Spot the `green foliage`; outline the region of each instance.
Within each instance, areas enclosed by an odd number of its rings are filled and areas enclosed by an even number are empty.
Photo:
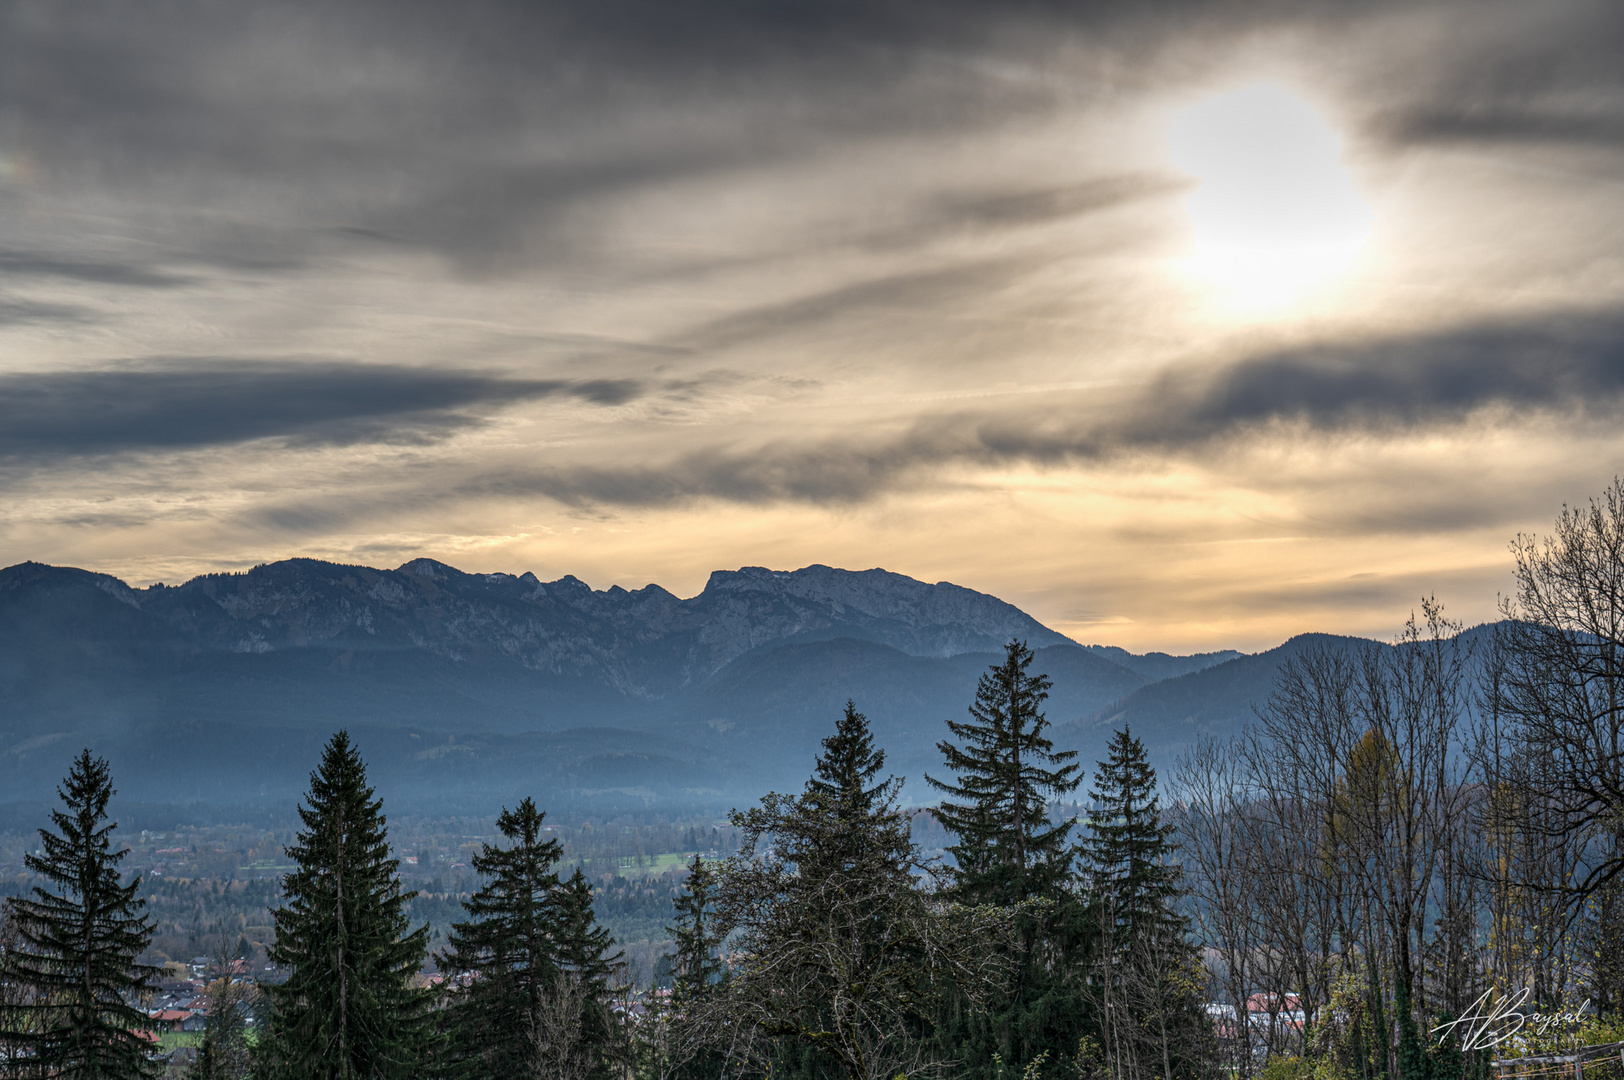
[[[558,977],[554,939],[559,882],[553,868],[562,850],[556,840],[541,840],[543,814],[528,797],[513,812],[504,808],[496,826],[509,843],[506,848],[485,844],[471,862],[486,882],[465,904],[470,920],[453,925],[449,951],[439,962],[443,970],[474,975],[468,986],[453,994],[448,1012],[449,1043],[447,1065],[451,1076],[494,1080],[525,1075],[533,1054],[531,1026]]]
[[[722,940],[715,927],[714,894],[717,883],[713,868],[695,854],[681,893],[671,901],[676,913],[676,925],[667,928],[677,947],[672,959],[673,983],[668,1001],[651,1000],[649,1052],[664,1063],[660,1074],[673,1080],[711,1080],[722,1073],[726,1058],[719,1047],[710,1044],[702,1027],[693,1022],[695,1016],[702,1015],[711,998],[719,992],[726,971],[718,953]]]
[[[151,939],[152,927],[141,912],[145,902],[137,896],[140,878],[121,885],[118,866],[127,853],[111,845],[116,823],[108,820],[107,805],[114,792],[107,763],[85,750],[76,759],[58,793],[65,809],[50,813],[56,830],[39,829],[40,852],[25,855],[25,865],[56,888],[35,886],[30,897],[16,897],[10,903],[16,941],[4,954],[0,983],[28,987],[28,1000],[8,1007],[0,1043],[25,1052],[30,1070],[41,1076],[79,1076],[100,1079],[154,1076],[146,1045],[134,1032],[146,1027],[147,1016],[127,1003],[156,970],[135,963]]]
[[[739,854],[725,864],[717,889],[718,932],[734,932],[730,970],[721,991],[692,1013],[713,1042],[734,1057],[779,1076],[810,1077],[843,1074],[851,1080],[877,1080],[937,1068],[941,1063],[929,1034],[944,993],[956,986],[979,1001],[982,986],[1003,974],[998,950],[1003,922],[995,911],[953,906],[919,888],[913,876],[921,861],[896,802],[897,780],[872,783],[884,761],[871,742],[863,715],[850,706],[817,760],[814,779],[801,797],[769,793],[757,807],[732,815],[745,837]]]
[[[1184,920],[1175,913],[1173,902],[1180,893],[1178,866],[1174,860],[1173,825],[1162,825],[1155,776],[1142,743],[1126,727],[1114,733],[1106,761],[1099,763],[1091,796],[1094,802],[1081,848],[1085,871],[1094,890],[1108,905],[1114,947],[1120,950],[1157,935],[1183,936],[1188,930]]]
[[[578,867],[556,892],[555,911],[555,959],[561,975],[553,993],[570,995],[574,999],[573,1038],[591,1064],[587,1075],[600,1078],[612,1075],[614,1063],[625,1054],[624,1035],[612,1006],[614,997],[620,992],[623,963],[608,929],[599,925],[594,914],[592,888]]]
[[[1069,874],[1071,858],[1068,841],[1073,822],[1049,823],[1049,800],[1074,790],[1081,782],[1075,751],[1057,751],[1043,733],[1049,724],[1040,708],[1052,683],[1045,675],[1027,673],[1034,655],[1024,642],[1011,641],[1004,661],[981,676],[968,721],[946,721],[961,746],[947,739],[937,744],[956,780],[949,782],[925,776],[928,783],[946,796],[935,813],[957,840],[948,849],[955,858],[955,888],[961,900],[973,903],[1016,904],[1035,897],[1053,896]]]
[[[1012,985],[975,1010],[956,1000],[941,1019],[937,1038],[971,1071],[998,1071],[1003,1061],[1061,1060],[1092,1025],[1085,985],[1085,957],[1093,946],[1084,915],[1086,903],[1072,888],[1071,820],[1050,823],[1049,800],[1076,789],[1081,784],[1075,751],[1056,752],[1044,733],[1048,723],[1041,709],[1051,683],[1046,675],[1029,673],[1033,655],[1023,642],[1011,641],[1004,660],[982,675],[968,722],[947,721],[962,746],[946,740],[938,744],[956,782],[926,779],[947,796],[935,813],[954,838],[953,890],[961,900],[1017,908]]]
[[[721,941],[714,928],[713,893],[716,883],[714,871],[699,855],[695,853],[683,891],[672,901],[677,915],[676,926],[667,928],[675,943],[673,997],[679,1003],[704,997],[723,976],[723,965],[718,954]]]
[[[1142,744],[1125,727],[1114,734],[1106,761],[1098,763],[1092,795],[1094,802],[1081,848],[1099,942],[1091,976],[1096,1001],[1102,1008],[1107,1046],[1116,1073],[1157,1073],[1166,1078],[1199,1074],[1212,1058],[1212,1027],[1201,1006],[1206,974],[1190,940],[1187,922],[1174,907],[1182,889],[1171,825],[1162,824],[1155,777]]]
[[[284,879],[285,905],[272,912],[277,936],[269,956],[290,973],[285,983],[264,988],[271,1006],[268,1027],[260,1046],[260,1067],[273,1080],[412,1080],[433,1047],[428,994],[412,985],[426,953],[426,928],[411,929],[403,907],[407,898],[396,877],[397,860],[390,856],[385,818],[366,780],[365,766],[342,730],[327,743],[319,769],[311,777],[307,805],[298,808],[304,827],[287,853],[298,867]]]

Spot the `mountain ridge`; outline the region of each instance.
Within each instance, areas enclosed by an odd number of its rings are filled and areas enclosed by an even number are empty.
[[[532,783],[608,787],[620,762],[627,792],[650,790],[648,776],[664,772],[670,792],[777,786],[801,772],[848,696],[868,713],[896,765],[914,776],[933,764],[945,718],[964,714],[978,679],[1012,637],[1026,640],[1056,681],[1049,712],[1058,723],[1093,715],[1168,672],[1210,667],[1233,653],[1178,657],[1080,645],[1003,600],[947,582],[927,583],[882,569],[851,571],[818,564],[788,571],[754,567],[715,571],[694,597],[680,598],[660,586],[595,590],[570,574],[546,583],[532,573],[467,573],[437,560],[419,557],[390,570],[294,558],[142,589],[93,571],[28,562],[0,570],[0,781],[23,797],[55,775],[54,757],[87,742],[138,768],[126,784],[188,798],[212,799],[248,791],[267,798],[298,785],[309,763],[279,761],[275,748],[304,747],[315,733],[347,725],[376,742],[381,782],[412,782],[420,792],[515,792]]]

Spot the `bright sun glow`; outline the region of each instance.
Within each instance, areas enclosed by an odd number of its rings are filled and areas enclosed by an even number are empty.
[[[1277,86],[1260,85],[1206,99],[1178,113],[1169,136],[1174,163],[1201,181],[1188,206],[1196,229],[1190,269],[1202,279],[1220,288],[1233,305],[1249,308],[1278,308],[1293,303],[1346,267],[1366,242],[1373,216],[1341,165],[1341,140],[1306,102]]]

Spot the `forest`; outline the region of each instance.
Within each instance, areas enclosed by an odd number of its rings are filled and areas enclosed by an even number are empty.
[[[189,1054],[160,1052],[146,1006],[163,972],[147,962],[177,884],[154,891],[121,865],[132,854],[107,812],[114,779],[89,749],[76,758],[36,847],[20,854],[31,888],[7,899],[0,939],[0,1075],[717,1080],[734,1077],[877,1080],[919,1076],[1096,1080],[1442,1080],[1617,1071],[1624,1028],[1624,481],[1584,507],[1564,510],[1551,534],[1512,542],[1516,587],[1489,633],[1468,633],[1426,598],[1391,645],[1312,648],[1289,662],[1242,738],[1199,744],[1161,785],[1134,733],[1120,728],[1092,771],[1045,736],[1048,680],[1018,639],[982,676],[965,718],[946,720],[928,815],[907,811],[858,702],[832,721],[801,792],[769,794],[717,824],[682,826],[666,845],[692,850],[682,873],[639,853],[595,856],[648,861],[652,884],[636,899],[593,885],[585,828],[562,837],[531,798],[503,810],[489,839],[399,846],[346,732],[328,742],[290,836],[261,836],[235,850],[269,872],[263,884],[211,885],[199,903],[237,887],[265,912],[261,948],[214,967],[199,988],[207,1025]],[[663,911],[673,950],[636,975],[603,917],[615,905]],[[151,854],[203,863],[208,851],[146,837]],[[417,880],[466,883],[420,897],[408,883]],[[432,931],[418,900],[443,904]]]

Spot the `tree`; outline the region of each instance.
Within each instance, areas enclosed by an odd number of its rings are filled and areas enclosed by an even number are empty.
[[[1280,1000],[1284,988],[1274,979],[1287,953],[1272,946],[1264,890],[1272,882],[1267,871],[1267,845],[1251,802],[1240,746],[1204,741],[1179,759],[1175,782],[1184,799],[1178,822],[1180,848],[1194,905],[1194,920],[1207,946],[1215,955],[1214,982],[1225,998],[1231,1018],[1225,1021],[1233,1050],[1225,1063],[1240,1080],[1248,1080],[1254,1069],[1254,1024],[1240,1022],[1248,1015],[1253,993],[1261,986]],[[1265,1049],[1272,1054],[1287,1051],[1281,1024],[1269,1023],[1262,1032]]]
[[[937,1069],[944,1060],[929,1031],[944,989],[956,985],[978,1003],[1006,969],[997,945],[1007,941],[1007,922],[996,911],[952,905],[920,888],[913,875],[922,866],[905,818],[896,807],[897,778],[871,785],[884,759],[873,747],[863,715],[850,708],[816,762],[815,776],[801,797],[770,793],[757,807],[731,816],[744,835],[740,853],[726,862],[717,889],[718,934],[736,934],[727,981],[696,1013],[714,1043],[734,1058],[765,1068],[785,1043],[816,1055],[850,1080],[883,1080]]]
[[[543,813],[526,797],[513,812],[504,808],[496,823],[499,831],[510,843],[506,848],[486,844],[472,860],[473,868],[487,879],[464,905],[471,919],[454,925],[449,936],[450,949],[440,962],[442,970],[473,976],[466,987],[455,992],[449,1009],[450,1047],[447,1064],[454,1076],[498,1080],[524,1076],[533,1056],[532,1029],[547,996],[554,992],[559,972],[554,939],[559,880],[553,868],[563,852],[557,840],[542,840]]]
[[[717,879],[713,869],[696,852],[682,890],[672,901],[676,914],[675,926],[665,927],[675,944],[675,953],[662,959],[662,965],[669,962],[672,981],[668,996],[662,997],[657,975],[643,1020],[638,1024],[638,1037],[647,1075],[662,1080],[712,1080],[721,1075],[726,1057],[710,1043],[699,1019],[724,976],[724,966],[718,954],[722,941],[715,928],[714,894]]]
[[[1154,773],[1141,742],[1125,727],[1115,732],[1105,761],[1098,763],[1082,854],[1093,895],[1101,942],[1096,979],[1103,1008],[1106,1059],[1118,1077],[1158,1074],[1164,1078],[1190,1073],[1204,1062],[1207,1025],[1200,1006],[1199,962],[1187,938],[1188,925],[1174,907],[1181,890],[1172,837],[1174,825],[1162,823]]]
[[[0,1077],[14,1077],[27,1060],[32,1048],[33,1026],[28,1008],[36,998],[33,986],[9,976],[9,960],[21,945],[13,898],[0,899]]]
[[[239,1080],[250,1075],[251,1061],[248,1018],[256,993],[254,984],[234,978],[233,950],[228,939],[222,936],[215,950],[212,977],[204,993],[207,1025],[191,1067],[185,1074],[187,1080]]]
[[[587,1075],[609,1077],[613,1064],[624,1058],[628,1049],[621,1021],[613,1008],[624,966],[609,930],[596,922],[591,887],[579,866],[557,891],[554,909],[555,931],[555,955],[559,973],[555,982],[550,1015],[556,1019],[574,1018],[575,1039],[593,1066]],[[549,1031],[554,1048],[564,1045],[563,1030],[555,1023],[538,1030]]]
[[[1114,732],[1105,761],[1098,763],[1086,836],[1081,847],[1093,889],[1109,899],[1113,942],[1119,949],[1153,936],[1183,935],[1187,925],[1172,907],[1180,891],[1178,868],[1174,861],[1173,824],[1162,824],[1155,776],[1142,743],[1125,727]]]
[[[1081,903],[1071,888],[1071,820],[1050,823],[1049,801],[1074,790],[1081,782],[1075,751],[1056,751],[1044,732],[1049,725],[1041,709],[1051,683],[1045,675],[1029,673],[1034,655],[1024,642],[1011,641],[1004,660],[981,675],[968,721],[948,721],[949,730],[963,745],[945,739],[937,745],[955,776],[953,783],[926,776],[927,782],[947,796],[933,813],[954,836],[953,892],[963,902],[1003,906],[1014,914],[1017,936],[1011,961],[1015,975],[1006,993],[989,998],[985,1009],[970,1009],[967,1002],[952,1001],[942,1026],[942,1041],[955,1047],[973,1069],[994,1069],[994,1060],[1027,1064],[1046,1053],[1056,1060],[1071,1055],[1088,1026],[1087,1005],[1081,996],[1081,957],[1092,945],[1081,931]]]
[[[675,926],[666,928],[675,942],[673,996],[679,1002],[705,997],[723,976],[723,965],[718,954],[721,941],[714,928],[713,893],[717,878],[711,867],[696,853],[690,866],[684,889],[672,902],[678,917]]]
[[[25,865],[61,892],[37,885],[30,896],[11,900],[16,942],[6,951],[0,982],[30,987],[29,1000],[12,1005],[7,1021],[17,1025],[0,1033],[0,1043],[24,1050],[31,1074],[105,1080],[155,1075],[146,1042],[136,1033],[147,1025],[146,1015],[128,1003],[157,970],[135,962],[151,941],[152,926],[142,912],[146,902],[138,896],[140,878],[121,885],[118,866],[128,851],[113,849],[112,836],[117,823],[108,820],[107,807],[113,792],[107,762],[83,750],[57,791],[66,810],[52,810],[54,829],[40,828],[40,852],[25,854]]]
[[[269,1026],[260,1045],[261,1062],[271,1077],[388,1080],[415,1078],[431,1044],[428,994],[412,985],[426,953],[427,928],[410,929],[404,905],[415,893],[403,892],[396,876],[398,861],[390,857],[385,816],[366,779],[365,765],[343,730],[329,741],[299,813],[304,827],[287,853],[298,867],[284,879],[285,904],[273,912],[276,934],[269,958],[289,972],[285,983],[265,987],[270,1006]]]
[[[1508,736],[1528,768],[1518,780],[1533,802],[1549,811],[1528,824],[1554,841],[1577,834],[1600,840],[1599,853],[1574,884],[1561,883],[1562,891],[1585,896],[1624,872],[1624,847],[1610,842],[1624,824],[1624,478],[1615,478],[1611,486],[1584,509],[1564,507],[1549,538],[1519,535],[1512,544],[1516,593],[1501,606],[1505,620],[1497,626],[1488,680],[1488,707],[1509,728]]]
[[[1010,641],[1005,660],[981,676],[968,721],[948,721],[948,728],[964,745],[947,740],[937,743],[957,781],[939,781],[926,774],[927,783],[946,795],[935,815],[958,840],[948,848],[955,860],[955,886],[962,900],[979,903],[1016,904],[1033,897],[1052,896],[1070,871],[1070,821],[1051,825],[1048,812],[1049,800],[1074,790],[1081,782],[1075,751],[1057,751],[1043,732],[1049,725],[1040,708],[1052,683],[1044,674],[1028,674],[1034,655],[1023,641]]]

